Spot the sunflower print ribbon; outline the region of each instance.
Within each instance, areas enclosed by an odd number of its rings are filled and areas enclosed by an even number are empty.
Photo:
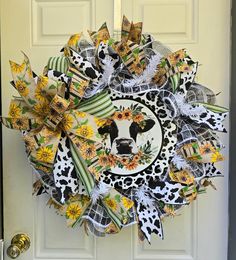
[[[3,117],[2,122],[9,128],[20,130],[26,130],[29,132],[25,135],[26,147],[30,160],[33,164],[38,163],[52,169],[62,131],[71,136],[77,136],[97,142],[102,140],[97,130],[97,123],[99,119],[85,112],[81,112],[77,109],[71,108],[71,104],[70,100],[65,99],[66,88],[64,83],[44,76],[40,76],[35,79],[33,75],[28,57],[25,55],[23,63],[19,65],[11,61],[10,63],[13,78],[14,86],[22,98],[14,98],[10,104],[9,117]]]

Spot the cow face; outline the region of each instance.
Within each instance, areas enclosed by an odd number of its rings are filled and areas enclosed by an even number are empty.
[[[126,157],[131,156],[135,154],[139,151],[138,147],[136,143],[138,134],[140,134],[148,131],[155,125],[155,121],[151,119],[148,119],[144,120],[140,123],[135,122],[131,120],[115,120],[113,119],[110,123],[110,124],[99,128],[98,130],[99,134],[104,135],[106,134],[110,136],[111,153],[114,155],[122,157]]]

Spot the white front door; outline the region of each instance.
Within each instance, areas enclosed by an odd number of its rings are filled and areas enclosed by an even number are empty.
[[[223,106],[229,106],[229,66],[230,44],[230,0],[1,0],[1,52],[2,104],[3,115],[7,115],[11,96],[16,93],[10,85],[11,77],[8,60],[10,59],[20,63],[23,57],[20,51],[24,51],[29,56],[34,70],[40,74],[49,57],[58,55],[61,48],[66,42],[70,34],[91,28],[98,29],[103,22],[107,21],[110,31],[117,30],[120,23],[121,14],[125,14],[131,20],[144,22],[144,31],[152,34],[158,39],[168,45],[174,50],[185,47],[193,58],[201,63],[197,79],[201,83],[211,87],[216,93],[221,92],[217,102]],[[47,197],[41,196],[36,198],[31,196],[32,192],[32,177],[31,170],[24,152],[24,146],[19,133],[3,128],[3,166],[4,188],[4,236],[7,248],[14,234],[22,232],[27,233],[31,239],[31,248],[19,258],[26,260],[38,259],[51,260],[62,259],[131,260],[135,259],[146,260],[152,259],[165,260],[227,260],[228,193],[228,161],[218,165],[226,177],[215,180],[217,192],[209,188],[207,194],[201,195],[193,205],[182,210],[179,216],[164,220],[165,241],[162,241],[153,236],[151,245],[138,242],[136,227],[125,229],[119,234],[97,239],[84,233],[82,228],[71,229],[66,227],[65,220],[46,206]],[[224,136],[224,142],[227,146],[227,136]],[[5,254],[5,260],[11,259]],[[227,159],[227,148],[225,153]]]

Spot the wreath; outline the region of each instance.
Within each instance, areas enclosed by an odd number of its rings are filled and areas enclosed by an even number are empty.
[[[28,57],[24,54],[24,62],[20,65],[10,60],[13,79],[11,83],[21,96],[12,98],[8,117],[2,117],[1,122],[9,128],[20,130],[25,144],[27,156],[37,180],[33,185],[34,193],[38,195],[45,193],[49,196],[48,205],[53,206],[59,214],[65,217],[68,225],[73,227],[83,224],[87,232],[100,236],[119,232],[122,228],[137,223],[140,239],[150,241],[152,232],[163,239],[162,218],[172,215],[184,205],[189,204],[210,185],[214,187],[209,178],[223,175],[214,167],[216,162],[223,160],[221,152],[223,146],[216,132],[226,132],[222,123],[228,112],[226,108],[216,105],[216,94],[211,90],[195,82],[198,65],[183,49],[174,52],[148,34],[142,34],[142,23],[132,23],[124,15],[121,30],[121,41],[111,38],[105,22],[98,31],[88,31],[91,42],[82,37],[82,33],[72,35],[61,51],[62,56],[50,58],[41,76],[36,75],[32,70]]]

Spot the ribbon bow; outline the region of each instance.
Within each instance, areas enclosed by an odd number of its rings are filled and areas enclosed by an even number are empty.
[[[10,62],[13,79],[13,85],[20,94],[21,98],[15,98],[11,101],[9,113],[9,117],[2,118],[2,122],[8,127],[14,129],[27,131],[24,137],[25,142],[30,161],[35,166],[43,165],[48,168],[48,172],[52,170],[53,165],[62,131],[72,140],[76,137],[88,139],[95,142],[99,142],[102,140],[98,132],[98,126],[99,118],[95,117],[88,113],[82,112],[75,108],[75,104],[70,99],[66,99],[66,86],[64,82],[57,81],[44,76],[35,76],[31,69],[30,63],[28,58],[25,54],[23,63],[20,65],[14,62]]]

